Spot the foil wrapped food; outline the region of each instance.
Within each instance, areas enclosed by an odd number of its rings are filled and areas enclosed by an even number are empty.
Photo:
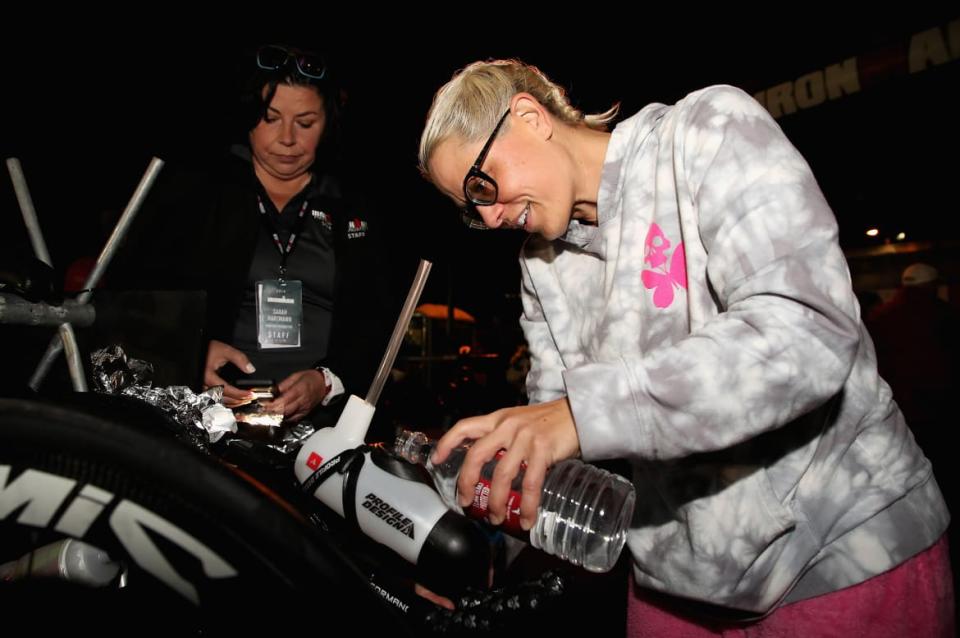
[[[94,386],[99,392],[135,398],[158,408],[167,416],[183,428],[178,434],[179,438],[201,449],[206,449],[207,444],[216,442],[227,432],[236,432],[236,423],[232,412],[222,405],[222,388],[218,386],[198,394],[185,386],[153,387],[151,379],[153,368],[148,362],[128,357],[120,346],[116,345],[93,352],[91,356],[93,368]]]
[[[138,385],[149,387],[152,383],[152,378],[154,370],[152,364],[138,359],[128,358],[121,346],[114,345],[96,351],[91,354],[91,360],[93,372],[93,386],[97,392],[109,394],[118,394],[126,387]]]
[[[272,401],[275,395],[273,387],[250,387],[251,398],[233,407],[233,413],[237,422],[246,424],[250,426],[276,428],[280,427],[284,419],[283,412],[270,411],[262,401]]]

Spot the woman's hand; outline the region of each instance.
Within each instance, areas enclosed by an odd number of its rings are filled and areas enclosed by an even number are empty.
[[[219,376],[218,372],[227,362],[232,363],[239,369],[249,374],[255,372],[255,368],[244,353],[230,345],[216,340],[210,340],[203,377],[204,390],[217,385],[223,386],[223,402],[226,407],[235,407],[253,398],[253,394],[249,391],[240,389],[228,383]]]
[[[263,402],[264,408],[270,411],[282,412],[286,420],[298,421],[307,416],[323,399],[330,389],[326,384],[326,380],[322,372],[312,369],[295,372],[286,378],[278,384],[279,397],[272,402]]]
[[[434,463],[441,463],[452,450],[466,440],[474,440],[465,458],[458,480],[459,501],[462,506],[468,506],[473,501],[474,489],[479,480],[482,466],[496,455],[498,451],[505,450],[494,471],[489,498],[489,520],[496,525],[501,524],[507,515],[506,506],[512,482],[525,462],[520,511],[520,523],[524,530],[530,529],[535,521],[546,470],[558,461],[576,456],[580,449],[578,436],[566,397],[552,401],[533,405],[502,409],[490,414],[461,420],[439,440],[432,459]]]

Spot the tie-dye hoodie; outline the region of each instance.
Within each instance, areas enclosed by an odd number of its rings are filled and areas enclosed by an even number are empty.
[[[524,312],[521,320],[533,357],[527,384],[532,403],[568,396],[584,459],[626,458],[632,461],[639,498],[628,540],[639,584],[673,594],[761,614],[784,602],[840,589],[886,570],[934,543],[950,520],[931,470],[876,370],[873,345],[861,322],[833,216],[806,162],[760,105],[738,89],[718,85],[693,93],[673,106],[650,105],[615,128],[606,154],[598,200],[598,226],[572,223],[565,237],[552,243],[532,236],[521,255]]]

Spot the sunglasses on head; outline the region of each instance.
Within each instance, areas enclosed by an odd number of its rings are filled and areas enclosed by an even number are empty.
[[[298,50],[278,45],[269,45],[261,47],[257,52],[256,63],[259,68],[269,71],[278,71],[287,68],[292,62],[296,71],[306,78],[319,80],[324,79],[327,73],[327,66],[322,57],[317,54]]]

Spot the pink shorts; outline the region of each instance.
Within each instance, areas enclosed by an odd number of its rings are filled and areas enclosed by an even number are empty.
[[[687,619],[675,612],[682,610],[683,602],[665,605],[654,595],[634,585],[630,589],[627,605],[627,635],[631,637],[668,638],[703,638],[721,636],[729,638],[771,638],[803,636],[836,636],[840,638],[868,637],[872,638],[937,637],[950,638],[955,636],[954,595],[947,540],[945,535],[931,547],[891,570],[859,584],[834,592],[783,606],[761,620],[753,623],[717,623]]]

